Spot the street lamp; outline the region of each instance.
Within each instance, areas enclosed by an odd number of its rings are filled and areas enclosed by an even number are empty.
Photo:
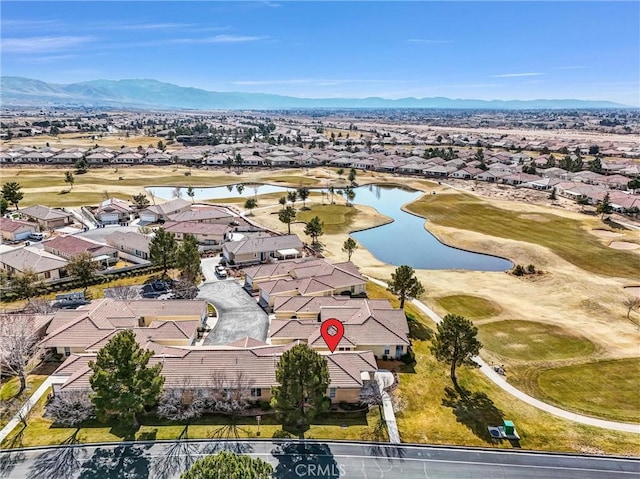
[[[257,431],[257,435],[259,438],[260,434],[260,427],[261,415],[257,415],[256,417],[258,429]]]

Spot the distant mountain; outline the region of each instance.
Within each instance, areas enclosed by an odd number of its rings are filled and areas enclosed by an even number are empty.
[[[183,109],[213,110],[218,109],[288,109],[319,108],[411,108],[462,109],[578,109],[625,108],[625,105],[606,101],[591,101],[570,99],[554,100],[507,101],[499,100],[450,99],[445,97],[388,99],[376,97],[362,98],[303,98],[259,93],[217,92],[179,86],[154,80],[99,80],[68,84],[50,84],[42,81],[20,77],[2,76],[0,80],[0,102],[2,106],[73,106]]]

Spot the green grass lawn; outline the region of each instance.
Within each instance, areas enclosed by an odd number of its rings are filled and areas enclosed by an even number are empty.
[[[640,422],[640,358],[625,359],[595,362],[566,366],[542,371],[537,378],[537,383],[541,393],[544,398],[588,415],[594,415],[621,421]]]
[[[343,205],[322,205],[314,204],[311,209],[297,212],[296,221],[302,221],[306,222],[310,221],[313,217],[318,216],[324,224],[324,230],[325,234],[336,234],[347,233],[351,224],[359,212],[356,208]]]
[[[450,295],[435,299],[437,303],[451,314],[460,315],[469,319],[482,319],[494,316],[501,312],[500,306],[493,302],[480,297],[468,295]]]
[[[634,253],[611,249],[601,243],[598,239],[583,228],[583,226],[596,227],[603,224],[596,219],[578,221],[547,213],[536,213],[534,218],[524,213],[498,208],[471,195],[455,193],[456,194],[427,195],[407,206],[408,210],[440,225],[473,231],[497,237],[533,243],[546,247],[564,259],[585,270],[593,273],[626,278],[637,278],[640,270],[640,256]]]
[[[48,375],[36,374],[31,374],[27,376],[27,387],[20,396],[17,396],[20,386],[20,380],[16,377],[11,377],[8,381],[4,382],[0,388],[0,401],[4,407],[4,405],[9,405],[16,401],[23,403],[27,400],[29,396],[35,392],[46,379]],[[4,426],[11,418],[3,414],[0,414],[0,428]]]
[[[506,358],[531,361],[548,361],[589,356],[595,351],[595,345],[590,341],[582,336],[578,336],[558,326],[531,321],[511,320],[505,320],[478,325],[479,332],[478,336],[484,347],[490,351]]]

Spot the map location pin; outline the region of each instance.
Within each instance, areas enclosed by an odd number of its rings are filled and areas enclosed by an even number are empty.
[[[342,322],[335,318],[329,318],[322,323],[321,328],[321,333],[324,340],[329,349],[333,353],[338,345],[344,334],[344,326]]]

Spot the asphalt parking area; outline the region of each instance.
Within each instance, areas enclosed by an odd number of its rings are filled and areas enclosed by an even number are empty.
[[[218,314],[218,321],[213,329],[204,340],[203,345],[224,345],[248,336],[261,341],[266,341],[269,323],[268,315],[257,304],[255,299],[248,294],[236,280],[203,283],[199,288],[198,298],[206,300],[214,305]]]

